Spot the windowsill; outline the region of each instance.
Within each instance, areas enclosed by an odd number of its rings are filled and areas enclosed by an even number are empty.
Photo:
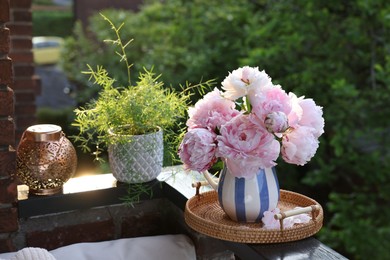
[[[63,189],[61,194],[66,194],[77,193],[96,190],[107,189],[117,187],[117,183],[115,178],[112,174],[108,173],[109,174],[101,174],[84,176],[72,178],[67,182],[63,185]],[[27,185],[18,185],[17,190],[18,188],[18,201],[25,200],[29,198],[29,189]]]
[[[19,218],[25,218],[76,210],[85,209],[102,206],[119,204],[124,203],[123,198],[127,195],[130,184],[118,183],[111,174],[92,175],[94,176],[71,178],[63,187],[63,191],[57,194],[43,196],[41,195],[29,195],[27,186],[23,185],[18,185],[18,201],[17,203]],[[162,197],[161,189],[158,181],[155,180],[141,185],[152,188],[152,198],[158,198]],[[151,197],[146,194],[139,199],[150,199]]]
[[[71,178],[68,182],[64,184],[62,192],[52,195],[30,195],[27,185],[18,185],[18,208],[19,218],[23,218],[63,212],[100,206],[119,204],[124,202],[122,198],[126,196],[128,190],[131,185],[117,182],[113,175],[109,173],[107,174],[101,174]],[[178,201],[174,203],[184,210],[184,205],[186,200],[195,194],[195,188],[191,187],[192,182],[203,180],[201,175],[197,173],[184,173],[181,166],[165,167],[156,180],[142,184],[153,189],[152,198],[159,198],[163,197],[163,193],[169,193],[175,191],[179,192],[181,196],[176,196]],[[152,199],[147,193],[140,199]],[[205,191],[211,189],[203,186],[201,191]]]

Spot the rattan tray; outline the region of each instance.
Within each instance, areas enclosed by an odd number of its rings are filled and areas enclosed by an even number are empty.
[[[217,193],[213,191],[202,193],[191,198],[187,201],[184,215],[186,223],[193,229],[203,234],[223,240],[244,243],[279,243],[300,240],[313,235],[321,229],[323,221],[323,208],[314,200],[301,194],[285,190],[281,190],[278,206],[282,212],[290,210],[296,207],[305,207],[313,205],[319,205],[319,209],[312,214],[313,218],[308,223],[302,224],[295,224],[293,227],[284,229],[264,229],[261,223],[239,223],[230,219],[222,209],[218,202]]]

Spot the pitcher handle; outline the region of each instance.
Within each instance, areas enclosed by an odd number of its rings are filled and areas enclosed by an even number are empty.
[[[216,182],[214,177],[206,170],[207,171],[203,171],[202,173],[207,181],[215,191],[216,190],[218,189],[218,183]]]

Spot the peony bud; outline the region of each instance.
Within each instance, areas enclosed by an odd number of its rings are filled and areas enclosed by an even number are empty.
[[[281,133],[285,132],[288,128],[288,120],[286,114],[282,112],[278,111],[276,112],[272,112],[267,115],[264,122],[268,132],[273,133]]]

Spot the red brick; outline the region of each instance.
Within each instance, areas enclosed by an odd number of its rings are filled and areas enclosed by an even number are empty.
[[[16,100],[15,110],[15,114],[18,115],[34,115],[36,112],[36,107],[35,102],[24,103],[20,103]]]
[[[14,145],[15,139],[15,127],[13,119],[11,117],[7,117],[7,118],[0,119],[0,146],[3,145]]]
[[[24,115],[18,116],[16,120],[14,121],[17,121],[17,129],[19,132],[19,128],[22,133],[25,129],[26,130],[29,126],[37,124],[37,119],[35,115],[35,114],[31,115]]]
[[[36,77],[19,77],[14,79],[14,84],[10,86],[16,91],[14,92],[29,90],[31,90],[37,93],[37,88],[39,89],[37,85],[38,82],[39,84],[39,80],[37,83]]]
[[[11,40],[11,45],[13,50],[22,50],[20,49],[27,50],[31,50],[32,48],[32,39],[30,36],[27,36],[23,37],[17,37],[19,38],[13,37]]]
[[[12,61],[12,60],[8,58],[3,58],[5,59],[0,59],[0,85],[8,85],[12,83],[13,76]]]
[[[28,127],[32,125],[37,124],[36,117],[35,115],[21,115],[17,117],[15,121],[16,121],[17,126],[16,133],[16,140],[20,140],[17,137],[18,136],[24,132]]]
[[[32,0],[11,0],[11,7],[14,8],[23,8],[27,9],[31,8]]]
[[[10,20],[9,11],[10,5],[9,0],[0,0],[0,23],[4,23],[9,21]]]
[[[7,25],[11,32],[11,36],[14,35],[32,35],[32,23],[30,22],[25,22],[21,23],[11,23],[7,24]]]
[[[13,241],[9,238],[4,238],[6,239],[0,239],[0,253],[11,252],[13,252],[17,250]]]
[[[37,124],[37,120],[36,115],[28,115],[24,116],[18,116],[16,120],[15,119],[17,127],[15,131],[15,140],[16,144],[18,144],[21,138],[24,131],[30,126]]]
[[[35,102],[35,99],[36,95],[34,91],[25,91],[21,92],[22,91],[15,93],[15,99],[18,103],[21,102],[25,103],[26,102]]]
[[[0,116],[10,116],[14,114],[14,94],[12,89],[8,87],[6,89],[0,90]]]
[[[25,9],[23,10],[19,9],[17,10],[13,10],[11,11],[12,17],[14,21],[32,21],[32,14],[30,10],[29,9]]]
[[[17,186],[16,181],[15,183],[11,177],[10,177],[8,178],[0,179],[0,203],[9,204],[16,202],[17,196]]]
[[[67,226],[59,227],[49,231],[36,231],[26,234],[26,245],[30,247],[42,247],[51,250],[63,246],[75,243],[84,242],[90,242],[110,240],[114,239],[115,235],[115,228],[113,220],[108,220],[92,223],[88,223],[71,226]]]
[[[35,86],[34,89],[36,95],[40,95],[41,93],[41,79],[38,75],[34,75],[33,74],[32,79],[35,85],[33,86]]]
[[[0,208],[0,233],[3,233],[14,232],[18,230],[18,218],[17,209],[12,207],[8,208]]]
[[[33,75],[32,77],[32,81],[33,80],[35,85],[34,86],[35,93],[38,97],[42,92],[42,83],[41,78],[37,75]]]
[[[30,64],[26,64],[22,65],[16,64],[14,62],[14,77],[31,77],[34,73],[34,66]],[[10,53],[10,57],[12,58],[12,56]]]
[[[10,47],[10,30],[7,28],[0,28],[0,53],[9,53]]]
[[[12,51],[14,52],[10,53],[10,56],[15,64],[17,62],[24,63],[33,63],[33,55],[31,51],[30,50],[26,50],[24,51]]]
[[[16,152],[14,148],[10,147],[6,150],[0,150],[0,177],[6,177],[11,175],[15,173],[16,167]]]

